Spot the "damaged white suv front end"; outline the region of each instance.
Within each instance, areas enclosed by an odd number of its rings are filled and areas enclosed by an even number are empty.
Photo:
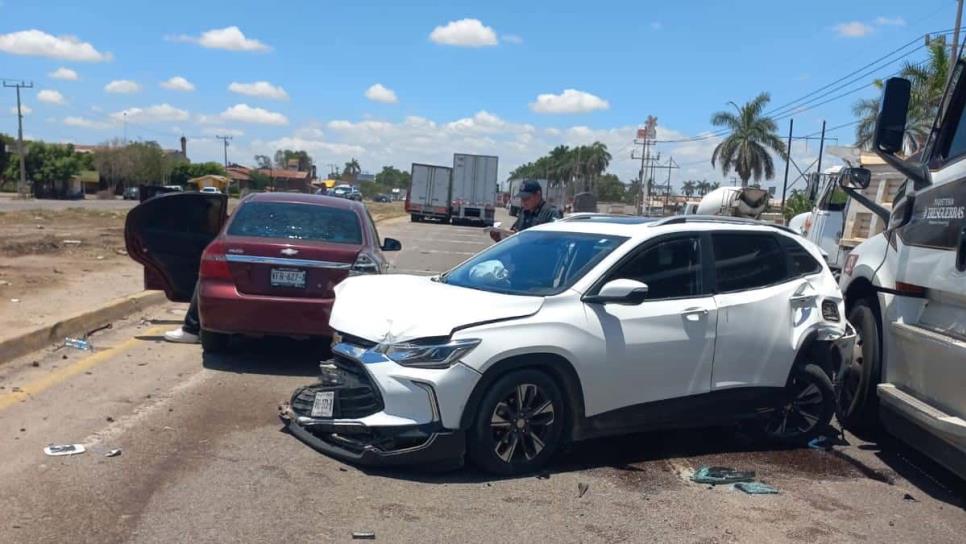
[[[766,224],[694,218],[684,221],[590,217],[533,228],[495,245],[438,278],[397,275],[351,277],[338,286],[329,325],[337,332],[331,360],[323,362],[320,382],[297,389],[282,414],[293,434],[325,454],[360,464],[425,464],[437,467],[461,463],[465,454],[484,470],[510,475],[539,469],[567,441],[673,426],[709,426],[752,420],[777,440],[800,440],[816,435],[834,414],[833,377],[851,355],[853,333],[843,317],[842,294],[817,248],[794,234]]]

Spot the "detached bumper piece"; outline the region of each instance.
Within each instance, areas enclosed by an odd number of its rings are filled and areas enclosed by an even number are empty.
[[[316,450],[333,457],[356,464],[374,466],[450,464],[454,461],[461,462],[465,451],[465,437],[463,431],[444,430],[438,422],[422,425],[384,426],[369,426],[359,420],[384,410],[383,401],[378,390],[361,364],[347,359],[337,358],[322,365],[323,374],[321,382],[296,389],[288,403],[281,406],[279,415],[293,435]],[[312,416],[316,393],[335,392],[331,418]]]

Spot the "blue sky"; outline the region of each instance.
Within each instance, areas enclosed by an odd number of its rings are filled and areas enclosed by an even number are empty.
[[[185,133],[192,160],[221,160],[222,149],[214,134],[233,134],[230,160],[250,164],[255,153],[271,154],[279,146],[306,148],[324,171],[355,156],[372,173],[388,163],[407,170],[411,162],[450,163],[453,151],[499,154],[503,173],[557,145],[605,141],[615,156],[611,170],[629,180],[638,166],[629,157],[635,127],[649,114],[659,118],[659,138],[682,138],[707,132],[711,113],[769,90],[776,106],[791,102],[927,32],[951,29],[954,22],[954,0],[813,1],[809,2],[723,1],[634,2],[502,1],[207,2],[25,2],[0,1],[0,77],[33,81],[36,88],[24,91],[26,135],[38,139],[94,144],[123,136],[126,113],[128,139],[154,140],[171,149]],[[684,165],[674,178],[723,179],[708,163],[716,139],[660,146],[663,154]],[[867,89],[795,115],[796,133],[817,132],[825,118],[831,127],[851,121],[850,104],[875,92]],[[13,90],[0,93],[0,132],[16,134]],[[815,144],[796,146],[796,160],[805,164],[818,152]],[[852,143],[852,126],[833,132],[841,144]],[[869,76],[884,76],[899,68],[897,62]],[[922,49],[907,58],[921,60]]]

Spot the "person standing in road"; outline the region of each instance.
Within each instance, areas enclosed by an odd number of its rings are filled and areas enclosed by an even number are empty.
[[[525,181],[521,186],[517,195],[521,201],[521,211],[510,231],[514,233],[520,232],[534,226],[558,220],[562,217],[558,209],[544,200],[541,185],[535,181]],[[500,241],[502,237],[498,231],[491,231],[491,238],[495,241]]]
[[[198,285],[196,285],[182,326],[164,334],[164,338],[167,342],[190,344],[196,344],[200,343],[200,322],[198,310]]]

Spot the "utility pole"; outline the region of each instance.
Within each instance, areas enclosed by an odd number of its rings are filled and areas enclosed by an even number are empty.
[[[33,82],[26,82],[22,81],[12,84],[4,80],[3,86],[9,88],[16,88],[17,104],[18,130],[18,147],[20,180],[18,186],[18,192],[22,198],[26,198],[28,193],[26,178],[25,163],[25,156],[26,152],[23,140],[23,118],[20,88],[33,88]]]
[[[652,144],[651,140],[656,139],[656,132],[657,118],[649,114],[644,127],[637,130],[637,136],[633,143],[642,146],[640,159],[641,163],[639,179],[641,193],[638,204],[637,214],[642,216],[645,212],[644,207],[649,200],[649,193],[645,177],[647,173],[647,163],[651,160],[650,153]],[[637,159],[633,155],[632,151],[632,159]]]
[[[949,67],[950,75],[953,71],[952,68],[954,67],[958,58],[959,50],[959,44],[960,28],[962,20],[962,15],[964,0],[957,0],[957,8],[951,52]]]
[[[674,162],[673,157],[669,157],[668,165],[667,167],[668,171],[668,175],[666,189],[665,199],[665,203],[664,207],[666,212],[668,207],[670,192],[671,194],[671,174],[672,168],[678,168],[679,166]]]
[[[125,147],[128,144],[126,122],[127,112],[125,111],[126,112],[122,112],[123,124],[123,139]]]
[[[788,143],[786,151],[786,165],[784,178],[780,212],[784,214],[787,187],[788,185],[788,177],[791,160],[792,133],[793,131],[793,119],[789,118],[789,128]]]
[[[216,135],[216,139],[222,140],[224,145],[224,165],[227,172],[229,163],[228,162],[228,151],[229,143],[233,137],[231,136],[224,136]]]
[[[819,155],[818,155],[816,172],[819,174],[823,171],[821,170],[824,146],[826,126],[826,122],[827,121],[823,120],[822,127],[820,145]]]

